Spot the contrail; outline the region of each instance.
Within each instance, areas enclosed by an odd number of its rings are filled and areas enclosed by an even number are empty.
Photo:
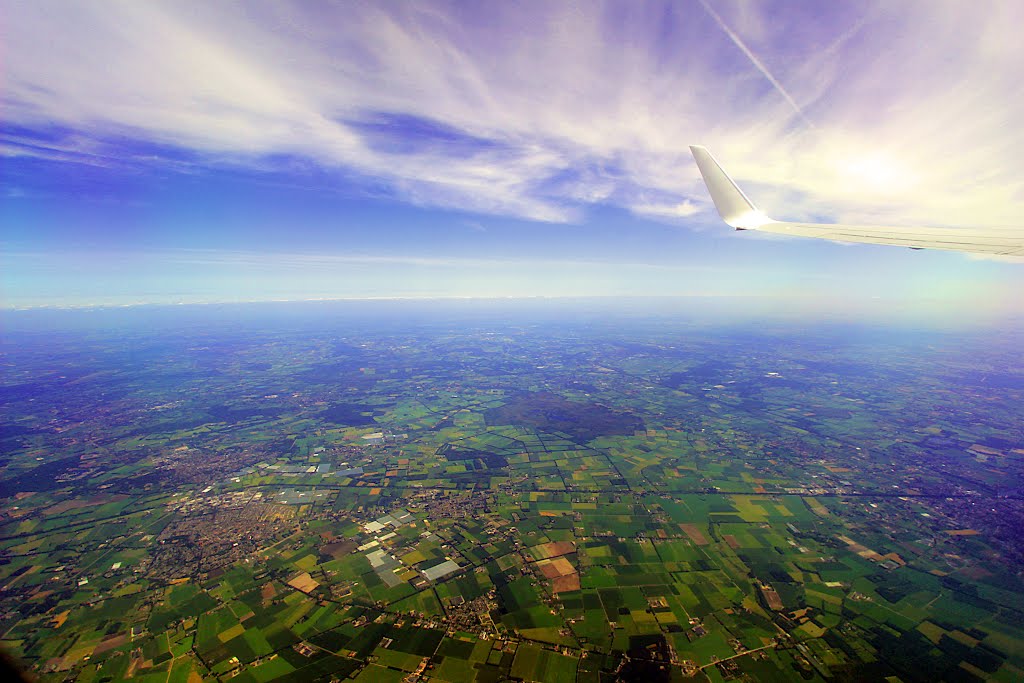
[[[700,4],[732,41],[790,105],[798,116],[810,127],[814,129],[814,124],[808,119],[798,104],[789,94],[778,80],[771,74],[767,68],[758,58],[743,42],[737,34],[732,31],[720,16],[712,8],[706,0],[699,0]]]

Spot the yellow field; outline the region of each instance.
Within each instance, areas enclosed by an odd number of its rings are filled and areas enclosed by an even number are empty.
[[[815,498],[805,497],[803,499],[811,511],[818,515],[823,517],[829,515],[829,511],[818,501]]]
[[[308,572],[304,572],[288,581],[288,584],[297,590],[307,593],[319,586],[319,583],[313,579]]]
[[[241,624],[237,624],[218,634],[218,639],[222,642],[226,642],[240,635],[245,631],[245,627]]]

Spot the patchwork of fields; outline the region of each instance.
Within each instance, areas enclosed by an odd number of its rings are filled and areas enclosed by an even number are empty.
[[[967,383],[950,392],[951,376],[998,362],[1002,346],[962,352],[963,339],[891,347],[829,345],[832,332],[696,331],[684,323],[652,319],[625,329],[615,324],[400,325],[348,320],[327,329],[139,331],[130,343],[90,333],[21,348],[2,388],[3,510],[0,520],[0,644],[44,681],[332,680],[546,681],[792,679],[1017,680],[1024,676],[1024,595],[1012,525],[1022,512],[1012,492],[1020,483],[1022,396]]]

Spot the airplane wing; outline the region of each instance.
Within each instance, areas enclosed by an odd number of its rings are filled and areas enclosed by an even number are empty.
[[[859,242],[902,246],[918,249],[926,248],[1001,255],[1024,255],[1024,231],[987,228],[956,229],[948,228],[863,226],[832,224],[820,224],[777,221],[760,212],[722,168],[706,148],[699,146],[690,146],[691,151],[718,212],[726,223],[739,230],[758,230],[802,237],[813,237],[845,242]]]

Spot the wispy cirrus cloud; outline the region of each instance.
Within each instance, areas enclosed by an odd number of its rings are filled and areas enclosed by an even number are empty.
[[[436,3],[11,3],[4,11],[2,121],[27,131],[60,128],[68,134],[42,143],[23,133],[7,141],[2,153],[80,163],[272,166],[283,155],[388,187],[405,202],[548,221],[579,221],[586,206],[597,202],[678,221],[710,209],[686,145],[706,143],[766,209],[797,218],[948,224],[1014,224],[1024,212],[1024,136],[1018,124],[1024,110],[1016,88],[1024,47],[1015,34],[1024,17],[1020,3],[904,2],[794,5],[790,3],[497,3],[484,5]],[[189,159],[125,157],[124,139],[187,151]]]

